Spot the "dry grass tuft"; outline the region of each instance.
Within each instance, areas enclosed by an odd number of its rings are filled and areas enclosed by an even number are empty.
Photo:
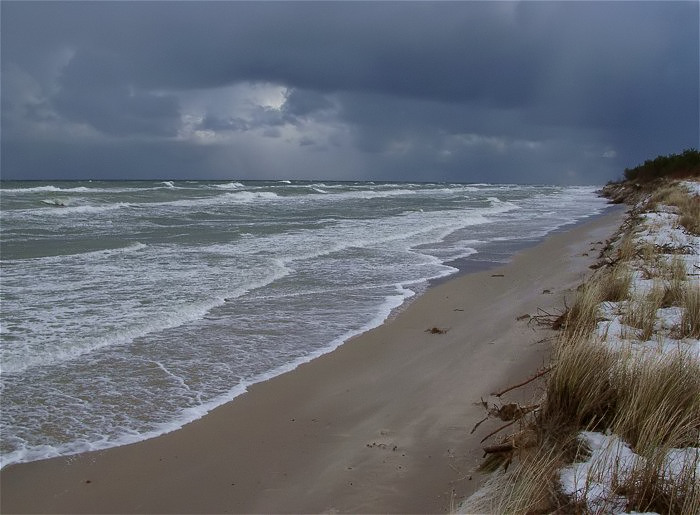
[[[683,259],[678,256],[673,256],[670,262],[667,266],[667,276],[669,280],[676,281],[685,281],[687,277],[687,273],[685,263]]]
[[[690,233],[696,235],[700,235],[700,197],[691,194],[682,187],[678,185],[670,185],[656,191],[650,197],[644,207],[645,210],[652,211],[658,209],[659,203],[676,207],[679,214],[679,224]]]
[[[637,251],[632,233],[628,231],[622,238],[618,247],[618,259],[623,262],[631,260],[635,258]]]
[[[638,252],[644,262],[649,266],[655,266],[658,261],[660,252],[658,248],[653,244],[649,242],[644,242],[640,247]]]
[[[642,456],[652,456],[656,449],[663,447],[680,447],[697,445],[700,426],[700,361],[680,351],[654,359],[641,357],[631,358],[621,361],[616,376],[616,416],[611,426],[614,433],[620,435]]]
[[[697,236],[700,236],[700,197],[695,196],[693,200],[690,201],[681,208],[679,223],[690,233]]]
[[[618,302],[629,298],[632,281],[632,273],[626,266],[618,264],[608,270],[603,276],[600,281],[600,297],[601,301]]]
[[[563,327],[566,334],[571,336],[576,335],[584,336],[589,334],[595,328],[597,321],[598,308],[602,300],[601,283],[598,281],[589,281],[581,286],[577,292],[574,302],[571,307],[566,313]]]
[[[548,386],[546,404],[539,424],[549,435],[556,434],[551,428],[609,429],[623,438],[642,457],[631,473],[613,479],[613,493],[627,496],[628,502],[627,510],[656,511],[660,513],[698,513],[697,508],[700,504],[700,488],[693,464],[676,477],[669,477],[665,460],[670,449],[698,445],[700,426],[700,362],[689,354],[677,353],[654,360],[639,354],[616,354],[603,346],[583,340],[567,341],[557,351],[554,370]],[[563,432],[566,438],[553,445],[564,460],[563,443],[570,438],[570,433]],[[580,504],[563,506],[565,512],[586,511],[586,506]],[[618,465],[613,461],[609,465],[613,471]],[[588,482],[597,480],[592,476]]]
[[[686,461],[678,474],[670,474],[666,461],[667,454],[670,449],[666,447],[661,447],[645,460],[638,461],[632,471],[623,478],[613,478],[613,488],[616,494],[624,495],[627,499],[627,510],[640,513],[645,512],[689,514],[700,513],[700,483],[697,476],[697,465],[700,454],[695,454],[695,459]]]
[[[671,184],[659,188],[651,194],[649,198],[643,207],[647,211],[657,211],[659,204],[676,206],[680,203],[685,202],[687,196],[685,192],[681,187]]]
[[[616,397],[614,387],[615,382],[614,373],[617,356],[603,345],[590,343],[584,338],[576,336],[564,338],[559,344],[554,357],[554,367],[547,385],[546,403],[541,416],[543,424],[550,427],[567,426],[593,429],[611,421],[615,409]]]
[[[700,285],[696,282],[687,284],[681,296],[681,306],[683,310],[680,326],[680,338],[691,338],[700,339]]]
[[[645,341],[650,339],[654,332],[654,326],[656,319],[657,310],[663,306],[666,293],[665,288],[659,283],[655,283],[651,291],[645,296],[641,298],[633,300],[630,304],[627,311],[622,319],[623,323],[638,329],[637,337]]]
[[[544,443],[525,455],[506,472],[495,474],[486,484],[482,495],[471,498],[461,507],[461,513],[550,513],[557,508],[556,504],[557,494],[555,485],[558,481],[558,469],[567,462],[566,451],[558,444]]]
[[[690,233],[696,235],[700,235],[700,197],[691,194],[679,186],[676,186],[673,192],[668,195],[665,203],[677,207],[679,212],[679,223]]]
[[[674,256],[672,260],[668,261],[662,261],[658,269],[660,277],[665,280],[664,286],[665,290],[662,303],[662,307],[677,306],[681,306],[686,287],[686,271],[684,261],[678,256]]]

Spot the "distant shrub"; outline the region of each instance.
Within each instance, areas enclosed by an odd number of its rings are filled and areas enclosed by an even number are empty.
[[[670,154],[666,156],[659,156],[654,159],[645,161],[642,165],[629,169],[625,169],[624,174],[625,179],[636,182],[646,182],[665,177],[672,178],[677,178],[695,176],[700,175],[700,152],[695,149],[688,149],[679,154]]]

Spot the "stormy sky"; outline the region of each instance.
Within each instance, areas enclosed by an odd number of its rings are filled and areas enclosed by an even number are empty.
[[[0,5],[2,126],[2,179],[143,179],[152,178],[386,180],[597,184],[620,177],[623,169],[651,157],[699,146],[699,2],[308,2],[4,2]]]

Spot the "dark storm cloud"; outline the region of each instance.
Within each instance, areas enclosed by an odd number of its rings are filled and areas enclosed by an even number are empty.
[[[618,2],[296,3],[183,2],[43,3],[2,2],[3,176],[27,177],[50,173],[46,167],[28,166],[38,160],[80,163],[80,174],[120,176],[130,158],[143,161],[134,167],[149,175],[147,164],[175,175],[259,177],[300,175],[311,177],[536,182],[600,182],[619,175],[622,168],[654,155],[698,145],[698,4],[694,2]],[[267,92],[254,89],[261,83],[285,88],[279,101],[263,98]],[[121,167],[110,166],[94,157],[114,152]],[[239,97],[248,85],[257,103]],[[341,159],[357,168],[327,165]],[[30,158],[18,152],[31,147],[35,155]]]
[[[130,84],[121,56],[95,52],[89,49],[80,52],[66,65],[58,79],[58,92],[50,98],[58,113],[69,120],[88,123],[105,134],[118,135],[140,134],[158,136],[173,136],[177,134],[180,117],[177,99],[168,95],[161,96],[139,90]]]
[[[294,118],[308,116],[332,108],[333,104],[326,96],[314,91],[306,91],[295,89],[291,89],[286,96],[284,106],[284,112],[288,115]]]
[[[248,111],[248,119],[233,116],[227,117],[221,117],[213,113],[207,113],[198,127],[205,130],[242,132],[261,128],[270,130],[287,124],[296,125],[303,123],[304,119],[312,115],[317,116],[321,112],[334,106],[327,98],[320,94],[312,91],[302,91],[294,89],[287,92],[284,98],[284,102],[279,109],[262,106],[256,106]]]

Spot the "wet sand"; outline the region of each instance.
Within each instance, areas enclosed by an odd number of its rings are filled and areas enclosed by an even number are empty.
[[[432,287],[386,324],[352,339],[333,352],[278,377],[251,387],[248,392],[178,431],[140,443],[102,451],[6,467],[0,473],[1,513],[29,512],[56,513],[281,513],[338,512],[443,513],[478,487],[479,477],[474,471],[482,454],[479,441],[502,421],[487,421],[472,435],[469,430],[485,415],[478,399],[527,378],[547,361],[550,342],[543,340],[555,333],[515,318],[541,308],[554,313],[589,272],[604,241],[619,227],[625,210],[618,207],[600,217],[555,234],[518,254],[509,265],[463,275]],[[537,382],[516,391],[507,399],[526,401],[539,394]],[[442,335],[426,331],[434,327],[446,330]]]

